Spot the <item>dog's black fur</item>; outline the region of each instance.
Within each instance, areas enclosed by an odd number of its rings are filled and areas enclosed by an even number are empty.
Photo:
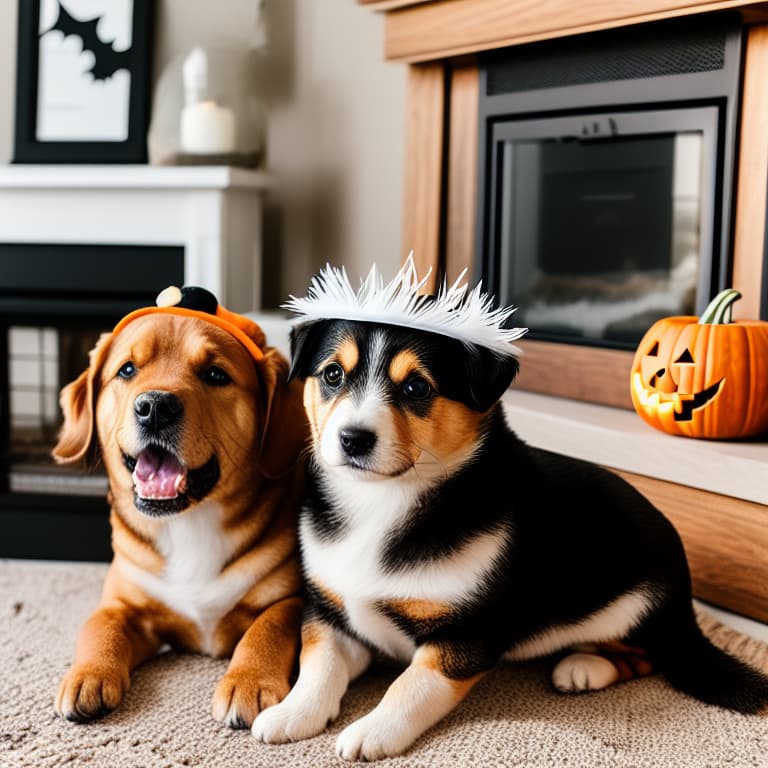
[[[301,661],[313,669],[282,705],[262,715],[253,729],[267,742],[313,736],[336,714],[343,689],[321,671],[334,659],[353,677],[368,665],[342,649],[339,634],[361,649],[382,649],[394,630],[407,640],[397,655],[411,664],[375,710],[343,731],[336,747],[348,759],[370,759],[399,753],[442,715],[411,714],[411,724],[392,714],[420,699],[445,714],[444,686],[435,683],[436,699],[425,698],[436,670],[461,698],[476,679],[507,655],[517,659],[558,652],[583,643],[616,643],[639,652],[678,689],[705,702],[752,714],[768,704],[768,677],[715,647],[699,628],[693,611],[690,575],[681,539],[666,517],[621,477],[596,465],[529,446],[508,427],[500,399],[517,373],[518,360],[438,334],[358,321],[321,321],[293,329],[291,376],[307,377],[305,398],[314,438],[314,455],[300,524],[307,596],[304,625],[311,647]],[[327,466],[318,446],[327,417],[344,398],[352,403],[348,423],[358,430],[367,413],[353,410],[372,391],[398,424],[389,434],[425,434],[439,411],[446,420],[435,433],[434,450],[455,425],[468,440],[466,455],[458,469],[429,475],[403,513],[387,519],[387,498],[402,504],[399,475],[371,474],[357,456]],[[483,535],[499,544],[480,579],[446,604],[419,599],[429,593],[423,570],[437,563],[452,568],[450,558]],[[428,395],[409,398],[400,375],[403,360],[417,360],[413,375],[432,380]],[[339,360],[352,360],[340,382],[323,374]],[[333,557],[352,552],[352,565],[338,566]],[[374,593],[361,604],[361,577]],[[587,690],[591,685],[564,685],[565,690]],[[369,515],[396,522],[369,524]],[[627,624],[620,612],[627,607],[633,617]],[[402,600],[386,591],[396,584]],[[323,551],[337,554],[318,559],[311,556]],[[375,507],[363,497],[375,493]],[[325,650],[311,656],[319,642]],[[611,621],[596,620],[607,613]]]
[[[516,357],[504,358],[440,335],[388,327],[388,338],[393,352],[406,347],[417,350],[438,382],[438,392],[478,410],[487,410],[482,448],[471,462],[423,497],[407,525],[383,542],[377,554],[383,570],[396,571],[453,552],[478,532],[506,528],[513,530],[510,542],[483,590],[483,600],[457,605],[447,623],[392,618],[420,644],[428,640],[458,644],[466,651],[454,674],[463,678],[494,666],[506,651],[552,627],[577,622],[638,585],[646,584],[653,594],[654,610],[622,641],[646,650],[655,667],[677,688],[701,700],[745,713],[756,712],[768,702],[768,678],[715,647],[701,632],[694,617],[689,569],[680,537],[666,517],[624,479],[594,464],[528,446],[508,427],[499,399],[519,370]],[[312,376],[337,339],[352,331],[362,351],[373,325],[338,321],[315,324],[293,337],[293,376]],[[315,462],[310,494],[302,514],[322,536],[344,535],[344,519],[321,488]],[[343,614],[334,607],[315,603],[308,610],[344,624]]]

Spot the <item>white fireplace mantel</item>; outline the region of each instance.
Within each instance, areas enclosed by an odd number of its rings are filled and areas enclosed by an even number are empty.
[[[263,194],[270,184],[265,172],[225,167],[203,167],[20,165],[0,168],[0,243],[143,245],[175,245],[184,247],[184,283],[209,288],[223,304],[235,311],[254,311],[261,307],[261,230]]]

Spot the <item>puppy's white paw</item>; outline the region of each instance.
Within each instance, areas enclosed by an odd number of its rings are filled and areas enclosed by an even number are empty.
[[[297,741],[315,736],[324,731],[328,724],[339,715],[339,702],[320,701],[290,694],[282,702],[262,711],[253,722],[252,733],[259,740],[268,743],[283,743]]]
[[[552,681],[555,688],[561,692],[570,693],[579,693],[603,689],[615,683],[619,678],[619,672],[612,662],[606,658],[594,654],[580,653],[575,653],[568,656],[558,663],[552,674]]]
[[[402,754],[413,742],[418,735],[414,735],[402,723],[394,722],[374,710],[367,715],[349,725],[339,736],[336,743],[337,756],[349,761],[373,761]]]

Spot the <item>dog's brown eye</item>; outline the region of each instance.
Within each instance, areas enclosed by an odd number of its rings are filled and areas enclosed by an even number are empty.
[[[117,375],[121,378],[125,379],[129,379],[133,377],[136,373],[136,367],[133,362],[129,361],[122,365],[118,371]]]
[[[222,369],[216,366],[212,366],[204,371],[203,376],[203,380],[208,384],[214,386],[223,386],[230,383],[231,379],[227,373]]]
[[[323,379],[328,386],[335,388],[340,386],[344,379],[344,372],[342,367],[336,363],[332,363],[326,367],[323,372]]]
[[[424,378],[415,374],[407,380],[403,386],[403,391],[406,396],[412,399],[422,399],[428,396],[431,391],[431,387],[428,381]]]

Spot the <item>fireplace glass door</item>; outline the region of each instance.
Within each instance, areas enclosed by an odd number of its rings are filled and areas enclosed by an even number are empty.
[[[634,112],[619,112],[524,120],[502,120],[492,126],[492,193],[497,205],[494,212],[492,276],[500,302],[517,306],[514,323],[531,328],[531,338],[633,348],[653,321],[663,316],[697,313],[712,292],[712,276],[717,274],[713,243],[717,241],[715,207],[718,108],[712,107]]]

